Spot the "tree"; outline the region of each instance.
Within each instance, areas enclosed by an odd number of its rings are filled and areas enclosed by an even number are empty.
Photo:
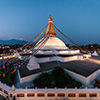
[[[55,67],[52,72],[53,73],[48,73],[46,72],[41,74],[38,78],[34,80],[34,85],[37,87],[48,87],[48,86],[52,87],[56,86],[57,87],[63,87],[67,86],[74,87],[80,87],[82,84],[79,82],[75,80],[70,76],[66,73],[62,67],[58,66],[59,67]]]
[[[65,72],[63,68],[59,66],[58,66],[54,68],[52,72],[52,73],[55,78],[59,76],[64,76]]]

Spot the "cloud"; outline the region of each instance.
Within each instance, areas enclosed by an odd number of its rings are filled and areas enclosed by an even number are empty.
[[[8,40],[12,39],[16,39],[18,38],[11,37],[9,38],[8,39]]]
[[[8,39],[8,40],[12,39],[23,40],[23,38],[21,38],[11,37],[9,38]]]
[[[23,38],[19,38],[19,40],[23,40]]]

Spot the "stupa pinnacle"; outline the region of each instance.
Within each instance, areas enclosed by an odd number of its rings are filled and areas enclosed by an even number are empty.
[[[48,21],[48,26],[46,30],[45,36],[47,36],[49,34],[51,36],[55,37],[56,35],[55,31],[52,24],[53,24],[53,19],[52,19],[50,14]]]

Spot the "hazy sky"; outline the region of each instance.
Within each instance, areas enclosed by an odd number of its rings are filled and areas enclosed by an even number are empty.
[[[100,0],[0,0],[0,39],[13,39],[11,38],[19,39],[30,40],[44,28],[48,22],[48,18],[51,13],[51,15],[52,17],[55,25],[65,34],[71,39],[75,42],[80,45],[83,44],[96,43],[100,43]],[[60,35],[60,33],[56,31],[58,37],[59,37],[64,41],[67,43],[70,43],[64,37]]]

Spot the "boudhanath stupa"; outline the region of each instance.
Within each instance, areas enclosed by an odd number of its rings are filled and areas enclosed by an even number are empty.
[[[53,69],[56,66],[62,66],[68,74],[77,80],[82,82],[85,85],[87,85],[91,83],[94,79],[95,78],[99,75],[98,72],[100,71],[99,58],[96,58],[95,62],[93,57],[92,59],[91,54],[84,54],[79,51],[81,50],[77,50],[69,49],[66,45],[61,39],[56,36],[57,32],[56,34],[54,27],[53,26],[53,20],[50,15],[48,21],[48,25],[45,32],[44,37],[37,42],[34,47],[33,54],[28,58],[30,59],[27,65],[25,65],[19,69],[19,73],[20,83],[22,84],[26,82],[29,82],[33,80],[40,74],[43,72],[49,71]]]
[[[77,60],[82,60],[85,56],[85,58],[90,57],[90,54],[84,54],[80,53],[80,50],[77,50],[69,49],[62,40],[57,37],[56,38],[56,34],[52,24],[53,24],[53,19],[52,20],[51,15],[48,20],[48,26],[44,35],[44,37],[37,42],[36,45],[38,44],[40,44],[33,49],[37,51],[35,54],[36,58],[38,56],[40,56],[40,58],[38,57],[37,61],[35,57],[31,57],[31,58],[27,66],[29,67],[26,67],[30,69],[28,70],[38,69],[39,67],[38,63],[48,62],[53,61],[59,61],[64,62],[76,60],[79,59]],[[42,47],[41,49],[37,49],[43,44],[44,40],[44,38],[48,36],[46,35],[49,35],[49,37],[45,43]],[[42,56],[46,56],[47,57],[42,57]],[[51,56],[54,55],[53,57]],[[40,42],[41,41],[43,42]],[[64,56],[66,57],[63,57]]]
[[[51,56],[54,55],[55,57],[60,56],[61,58],[61,62],[62,60],[64,61],[68,61],[66,60],[70,61],[68,60],[72,61],[70,60],[77,60],[75,59],[81,60],[85,58],[87,58],[91,56],[90,54],[83,54],[79,51],[81,50],[77,50],[69,49],[63,41],[57,37],[53,26],[53,18],[52,20],[51,15],[48,20],[48,26],[45,33],[43,38],[38,41],[35,47],[34,50],[38,50],[37,51],[35,54],[35,56],[41,55],[39,56],[48,55],[50,58],[50,54]],[[49,37],[45,43],[41,48],[42,49],[38,49],[44,42],[44,40],[43,39],[48,36],[49,34]],[[42,61],[42,58],[38,59],[40,60],[41,59]],[[38,44],[40,45],[37,46],[37,44]],[[63,57],[64,56],[66,57]]]
[[[80,54],[80,51],[78,50],[72,50],[68,48],[62,40],[57,37],[56,38],[56,34],[54,28],[52,24],[53,24],[53,20],[50,15],[50,18],[48,20],[48,26],[45,33],[43,38],[38,42],[37,42],[36,46],[40,41],[42,41],[38,46],[37,46],[33,49],[38,49],[41,44],[43,44],[44,40],[43,42],[42,40],[48,35],[49,35],[49,37],[45,44],[44,45],[40,50],[38,50],[37,54],[43,54],[41,55],[50,54],[69,54],[67,55],[74,54]]]

